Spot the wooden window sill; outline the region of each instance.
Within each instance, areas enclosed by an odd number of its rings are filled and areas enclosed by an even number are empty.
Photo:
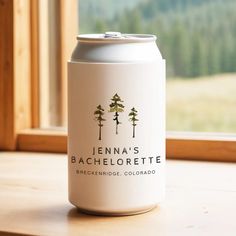
[[[232,162],[236,162],[236,134],[216,133],[198,133],[190,132],[167,132],[166,143],[166,147],[167,158],[191,160],[198,160]],[[18,133],[17,138],[17,150],[22,151],[44,152],[61,153],[67,153],[67,134],[64,128],[58,128],[52,129],[25,129]]]
[[[101,217],[85,215],[77,212],[75,208],[67,201],[67,162],[65,154],[56,154],[1,152],[0,155],[0,235],[81,235],[86,236],[127,235],[132,236],[155,235],[235,235],[236,229],[235,218],[236,220],[236,188],[235,181],[236,177],[235,164],[231,163],[226,163],[191,161],[167,160],[167,193],[166,200],[156,209],[148,213],[130,217]]]

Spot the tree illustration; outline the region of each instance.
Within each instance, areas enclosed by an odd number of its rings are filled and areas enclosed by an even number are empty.
[[[104,112],[104,110],[101,105],[98,105],[97,108],[94,113],[95,117],[95,119],[98,123],[99,129],[99,139],[100,141],[102,136],[102,132],[101,130],[103,126],[102,122],[106,120],[103,118]]]
[[[113,102],[110,105],[109,104],[110,108],[109,112],[113,112],[115,113],[114,116],[113,120],[116,122],[116,134],[118,134],[118,125],[122,123],[119,120],[119,113],[124,111],[124,105],[122,104],[123,102],[117,93],[112,97],[111,101]]]
[[[135,123],[139,120],[135,117],[137,117],[137,110],[133,107],[131,110],[130,114],[129,112],[129,118],[130,116],[129,120],[132,122],[133,130],[133,136],[131,137],[135,138],[135,128],[137,124]]]

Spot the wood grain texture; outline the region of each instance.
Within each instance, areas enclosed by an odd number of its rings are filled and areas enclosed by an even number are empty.
[[[77,42],[76,37],[78,33],[78,19],[79,21],[78,12],[78,1],[76,0],[72,0],[68,1],[64,0],[60,0],[60,36],[60,60],[61,86],[62,90],[60,104],[61,102],[61,108],[62,126],[65,126],[67,123],[67,62],[70,58],[73,50],[75,47]]]
[[[39,16],[38,7],[39,5],[38,0],[33,0],[35,1],[30,1],[30,8],[31,8],[30,12],[30,16],[31,22],[30,20],[31,40],[31,49],[30,51],[31,55],[31,112],[32,128],[38,128],[40,123],[40,121],[39,116],[40,118],[39,109]]]
[[[49,52],[50,54],[49,45],[49,8],[48,10],[49,1],[47,0],[40,0],[38,3],[38,7],[37,12],[38,10],[39,23],[38,27],[39,35],[39,68],[38,66],[39,72],[39,107],[40,105],[39,110],[40,110],[39,114],[39,118],[40,122],[39,127],[48,127],[50,126],[49,122],[50,112],[50,98],[49,93],[50,95],[49,79],[50,81],[49,72],[50,71],[49,64]]]
[[[0,6],[0,149],[15,149],[15,129],[13,121],[14,113],[14,108],[13,104],[14,96],[13,98],[14,90],[14,83],[13,77],[14,73],[13,54],[14,53],[13,48],[13,1],[4,0],[6,1],[1,1]]]
[[[177,159],[199,160],[216,161],[221,161],[236,162],[236,135],[232,134],[228,134],[204,133],[183,133],[179,132],[174,134],[172,133],[167,136],[167,157]]]
[[[105,217],[91,216],[80,213],[68,202],[67,191],[67,159],[65,155],[61,154],[17,153],[7,153],[2,152],[0,155],[0,187],[1,191],[0,198],[0,235],[5,235],[6,231],[11,235],[19,234],[26,235],[47,235],[60,236],[67,235],[98,236],[116,236],[120,235],[125,236],[134,236],[179,235],[183,236],[210,235],[235,235],[236,229],[235,221],[236,215],[236,207],[235,203],[236,195],[236,187],[233,180],[236,178],[235,164],[227,163],[183,161],[179,161],[171,160],[167,161],[167,172],[166,199],[158,208],[145,214],[125,217]]]
[[[18,150],[25,151],[46,152],[62,153],[66,153],[67,151],[67,138],[66,133],[65,131],[55,130],[56,131],[51,130],[35,129],[30,129],[32,130],[27,130],[19,132],[18,135],[17,141],[18,145]]]
[[[30,77],[30,8],[29,0],[4,0],[0,2],[0,72],[0,145],[0,149],[13,150],[16,148],[16,141],[17,133],[19,130],[31,127],[31,120]]]
[[[14,0],[14,113],[15,131],[16,133],[20,130],[32,127],[31,122],[31,56],[30,52],[31,46],[30,16],[30,0]]]
[[[62,117],[61,113],[62,105],[61,107],[62,102],[61,71],[61,57],[60,32],[61,27],[60,26],[60,5],[58,0],[49,0],[48,3],[48,12],[49,22],[48,20],[49,34],[48,46],[49,52],[49,80],[47,81],[49,85],[49,109],[48,113],[49,117],[49,126],[62,126]]]

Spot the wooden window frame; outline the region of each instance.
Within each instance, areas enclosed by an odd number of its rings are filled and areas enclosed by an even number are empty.
[[[66,153],[67,149],[67,139],[66,132],[62,130],[50,130],[36,129],[39,125],[39,59],[38,55],[39,51],[38,26],[38,0],[2,0],[0,4],[0,150],[17,151],[33,151]],[[232,134],[198,133],[167,132],[166,147],[168,158],[195,160],[220,161],[236,162],[236,136]],[[60,67],[59,74],[61,78],[62,93],[64,98],[66,93],[66,62],[72,50],[71,46],[75,45],[77,14],[76,0],[59,0],[59,18],[60,24],[59,29],[60,37],[58,40],[60,50],[58,59]],[[61,110],[64,115],[66,114],[66,101],[61,100],[62,106]]]

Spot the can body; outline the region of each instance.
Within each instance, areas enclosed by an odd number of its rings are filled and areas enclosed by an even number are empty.
[[[162,58],[156,45],[154,36],[140,35],[128,35],[118,38],[106,38],[101,35],[83,35],[78,37],[78,44],[68,64],[68,135],[69,199],[72,204],[85,211],[98,214],[119,215],[133,214],[146,211],[154,207],[164,198],[165,186],[165,62]]]

